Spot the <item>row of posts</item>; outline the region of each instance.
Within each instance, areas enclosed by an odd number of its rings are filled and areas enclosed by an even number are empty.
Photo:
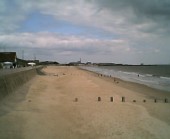
[[[168,99],[166,97],[164,100],[165,103],[168,103]],[[121,100],[123,102],[125,102],[125,97],[122,97]],[[110,97],[110,101],[113,102],[113,97]],[[158,99],[154,99],[154,102],[157,103],[158,101]],[[98,97],[98,101],[101,101],[101,97]],[[143,100],[144,104],[146,101],[147,100]],[[133,102],[136,102],[136,100],[133,100]]]
[[[125,102],[125,97],[122,97],[121,100],[121,102]],[[114,101],[113,97],[110,97],[110,102],[113,102]],[[164,100],[165,103],[168,103],[168,99],[166,97]],[[98,101],[100,102],[101,101],[101,97],[98,97]],[[154,99],[154,102],[157,103],[158,101],[158,99]],[[75,98],[75,102],[78,102],[78,98]],[[147,100],[143,100],[144,104],[146,101]],[[136,100],[133,100],[133,102],[136,102]]]

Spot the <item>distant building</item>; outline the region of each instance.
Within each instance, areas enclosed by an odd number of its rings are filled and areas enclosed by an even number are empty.
[[[79,61],[75,62],[71,62],[67,65],[73,66],[77,66],[83,64]]]
[[[74,66],[83,65],[85,64],[81,62],[81,57],[80,60],[76,62],[71,62],[68,64],[66,65]]]
[[[38,65],[59,65],[59,63],[55,61],[43,61],[38,63],[40,64]],[[36,64],[37,64],[37,63],[36,62]]]
[[[35,63],[35,65],[38,65],[39,64],[39,60],[25,60],[17,58],[17,63],[18,67],[24,67],[29,66],[31,65],[27,63]]]
[[[92,63],[90,62],[88,62],[84,65],[92,65]]]
[[[96,65],[101,66],[114,66],[119,64],[111,63],[96,63]],[[120,63],[120,65],[121,65],[121,64]]]
[[[0,52],[0,64],[2,68],[14,68],[18,65],[16,65],[17,61],[17,57],[16,52]]]

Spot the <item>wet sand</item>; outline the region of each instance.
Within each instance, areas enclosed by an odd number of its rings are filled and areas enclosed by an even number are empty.
[[[100,76],[94,73],[79,69],[75,67],[60,67],[50,66],[42,70],[47,74],[45,75],[38,75],[32,80],[16,92],[5,98],[0,104],[0,138],[25,139],[79,139],[125,139],[147,139],[145,138],[154,139],[169,139],[170,135],[170,103],[164,103],[164,99],[167,98],[170,100],[170,93],[152,89],[145,86],[116,79],[115,82],[113,78]],[[125,96],[125,102],[121,102],[122,96]],[[110,97],[113,97],[113,102],[110,101]],[[157,99],[157,103],[153,102],[156,97]],[[98,101],[98,97],[101,97],[101,101]],[[143,100],[147,100],[144,104]]]

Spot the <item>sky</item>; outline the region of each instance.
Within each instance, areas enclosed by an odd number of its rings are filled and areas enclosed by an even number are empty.
[[[92,0],[0,0],[0,52],[17,51],[17,58],[30,59],[37,59],[41,61],[56,61],[60,63],[66,63],[78,61],[81,57],[82,62],[107,62],[127,64],[170,64],[170,0]]]

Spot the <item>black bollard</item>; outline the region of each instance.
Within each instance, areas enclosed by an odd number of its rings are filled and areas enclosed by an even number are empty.
[[[122,102],[125,102],[125,97],[122,97]]]
[[[101,97],[98,97],[98,101],[101,101]]]
[[[110,101],[113,102],[113,97],[110,97]]]

